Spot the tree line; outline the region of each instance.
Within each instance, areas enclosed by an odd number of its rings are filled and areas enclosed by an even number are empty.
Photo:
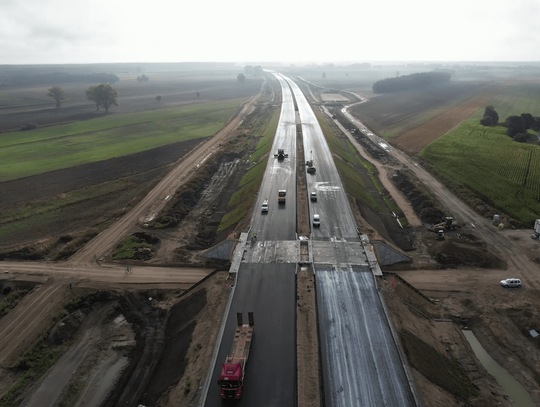
[[[88,100],[96,104],[96,110],[98,111],[101,107],[105,109],[105,113],[108,113],[109,108],[112,106],[120,106],[117,100],[118,96],[117,91],[109,84],[99,84],[101,85],[90,86],[86,92],[87,101]],[[47,95],[55,100],[56,108],[60,108],[62,101],[65,100],[65,92],[60,86],[54,86],[49,89]],[[160,95],[158,99],[161,99]]]
[[[451,74],[447,72],[427,72],[423,73],[418,73],[380,80],[373,84],[372,89],[374,93],[389,93],[409,90],[413,90],[442,83],[449,82],[451,78]]]
[[[73,74],[61,72],[54,72],[56,73],[33,75],[12,75],[11,78],[3,78],[2,81],[4,85],[18,86],[35,85],[46,85],[77,82],[98,83],[103,83],[114,84],[120,80],[116,75],[103,73],[97,74]]]
[[[496,126],[498,125],[506,127],[506,132],[509,137],[518,142],[525,142],[529,140],[528,130],[531,129],[537,132],[540,132],[540,117],[536,116],[536,118],[529,113],[523,113],[520,115],[513,115],[508,117],[504,123],[499,123],[499,116],[493,105],[488,105],[485,109],[483,117],[480,121],[481,124],[485,126]]]

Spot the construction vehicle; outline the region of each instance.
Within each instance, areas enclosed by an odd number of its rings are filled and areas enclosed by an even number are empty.
[[[313,164],[313,153],[311,150],[311,156],[310,160],[306,161],[307,171],[310,174],[315,174],[316,170]]]
[[[279,161],[284,160],[284,158],[289,157],[287,156],[289,155],[284,153],[284,149],[278,149],[278,153],[273,155],[278,158]]]
[[[279,190],[278,193],[278,203],[281,204],[285,204],[286,200],[286,190]]]
[[[443,221],[440,223],[432,225],[429,229],[434,232],[437,233],[442,230],[442,231],[447,230],[454,230],[458,228],[459,226],[457,222],[452,218],[454,217],[445,217]]]
[[[313,160],[306,161],[307,171],[309,174],[313,174],[317,171],[316,170],[313,164]]]
[[[540,219],[536,219],[535,222],[534,227],[534,231],[535,231],[531,236],[532,239],[540,239]]]
[[[249,324],[243,324],[242,313],[237,313],[237,326],[231,348],[226,360],[222,365],[222,369],[218,383],[222,399],[239,399],[241,398],[245,372],[254,330],[254,325],[253,312],[248,312]]]

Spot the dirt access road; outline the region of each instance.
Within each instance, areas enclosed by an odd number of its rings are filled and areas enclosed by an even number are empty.
[[[262,93],[259,93],[248,101],[237,115],[233,118],[212,138],[201,143],[191,152],[169,173],[159,182],[157,186],[130,211],[109,228],[98,235],[81,250],[73,256],[68,263],[69,266],[91,263],[102,257],[107,257],[113,248],[127,235],[137,222],[143,225],[155,217],[178,188],[187,181],[196,172],[197,168],[221,147],[222,142],[228,137],[230,133],[238,127],[246,116],[253,110],[256,102]]]
[[[35,339],[49,327],[53,319],[70,299],[76,297],[81,289],[102,289],[123,291],[132,288],[138,288],[187,289],[211,273],[212,269],[197,268],[189,269],[175,269],[160,267],[134,267],[132,273],[125,273],[125,266],[113,265],[108,265],[101,267],[94,265],[87,266],[79,265],[72,267],[43,263],[10,262],[1,265],[10,272],[2,277],[9,276],[24,281],[36,282],[41,285],[31,294],[26,296],[18,306],[4,317],[0,319],[0,347],[3,351],[0,355],[0,366],[5,368],[13,365],[24,350],[34,343]]]

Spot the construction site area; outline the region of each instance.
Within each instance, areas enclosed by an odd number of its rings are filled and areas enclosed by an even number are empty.
[[[258,196],[263,169],[245,207],[242,198],[231,207],[235,194],[246,186],[259,164],[253,159],[267,124],[281,106],[281,92],[276,80],[269,76],[234,94],[246,100],[213,136],[175,143],[134,154],[0,183],[0,210],[7,213],[31,203],[44,206],[80,187],[122,182],[122,189],[65,206],[60,217],[43,217],[33,230],[15,226],[0,244],[0,406],[43,406],[42,399],[56,406],[197,406],[204,402],[205,387],[237,274],[229,272],[241,237],[249,231],[253,213],[265,215],[269,206],[296,206],[296,232],[298,240],[309,239],[314,224],[307,203],[316,204],[322,198],[307,188],[308,177],[319,173],[317,159],[299,145],[294,153],[285,149],[268,149],[258,159],[287,163],[293,156],[299,169],[294,192],[280,189],[276,197]],[[515,405],[502,382],[486,370],[466,332],[470,331],[493,360],[516,380],[535,406],[540,404],[540,342],[536,332],[540,332],[540,223],[533,229],[513,226],[512,218],[487,204],[474,208],[439,180],[416,155],[419,141],[402,137],[386,146],[376,134],[349,120],[320,90],[297,79],[315,109],[342,142],[352,146],[361,159],[374,165],[368,177],[377,178],[383,188],[368,193],[397,205],[399,214],[377,209],[355,195],[351,182],[343,184],[360,233],[368,236],[383,274],[375,280],[420,405],[432,407]],[[313,270],[302,255],[300,243],[299,268],[296,278],[296,390],[299,406],[324,406],[318,360],[316,297]],[[448,91],[448,97],[463,96],[464,109],[481,108],[500,85],[465,87],[460,84]],[[369,109],[355,116],[374,131],[384,129],[384,121]],[[128,236],[136,247],[130,256],[117,257]],[[524,284],[519,288],[503,288],[501,280],[519,277]],[[441,116],[437,134],[443,135],[454,125]],[[246,214],[228,225],[223,220],[237,209]],[[427,110],[432,98],[426,91],[421,109]],[[403,114],[411,115],[410,106],[402,103]],[[213,393],[220,392],[216,383],[211,383]],[[24,222],[16,219],[1,224]]]

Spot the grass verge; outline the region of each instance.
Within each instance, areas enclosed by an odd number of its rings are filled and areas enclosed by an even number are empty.
[[[258,160],[269,151],[273,143],[279,121],[281,109],[276,109],[267,125],[263,128],[262,135],[256,147],[255,152],[251,156],[249,160],[251,162],[255,162]]]
[[[365,203],[375,210],[381,212],[393,211],[400,215],[402,213],[397,206],[391,199],[384,195],[385,189],[378,179],[376,168],[369,162],[363,159],[355,148],[347,138],[337,136],[330,126],[325,117],[320,114],[317,114],[318,119],[329,146],[332,152],[341,158],[334,160],[338,171],[346,192]]]
[[[224,215],[218,228],[218,233],[233,225],[241,220],[246,216],[247,212],[252,205],[263,178],[268,158],[266,158],[261,160],[249,169],[242,179],[240,183],[243,187],[238,191],[233,194],[229,202],[229,207],[234,207],[231,211]]]

